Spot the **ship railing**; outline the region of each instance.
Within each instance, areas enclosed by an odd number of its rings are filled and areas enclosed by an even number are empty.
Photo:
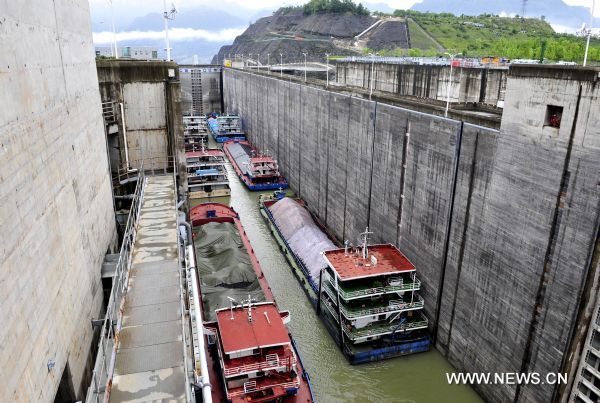
[[[345,334],[352,340],[373,336],[405,331],[424,328],[428,326],[428,319],[422,316],[419,320],[411,321],[402,324],[392,323],[388,323],[381,325],[368,326],[367,328],[357,329],[350,329],[346,326],[342,327]]]
[[[395,292],[416,291],[420,289],[421,285],[421,281],[417,279],[414,281],[407,281],[400,285],[390,285],[379,287],[375,287],[367,288],[356,290],[346,290],[345,291],[343,287],[339,287],[340,296],[345,300],[379,294],[383,294]]]
[[[341,304],[341,308],[342,312],[346,318],[351,319],[364,316],[377,315],[385,313],[401,311],[422,308],[424,305],[424,299],[417,294],[416,293],[415,298],[412,302],[407,302],[399,300],[391,300],[388,305],[369,308],[365,307],[357,308],[351,308]]]
[[[332,301],[336,301],[337,299],[336,292],[332,283],[328,281],[324,281],[323,284],[323,289],[329,296]]]
[[[140,214],[146,180],[142,163],[131,205],[116,267],[111,290],[104,318],[101,321],[101,332],[96,359],[92,375],[91,384],[87,391],[86,402],[99,402],[108,400],[116,356],[117,339],[121,327],[122,315],[122,305],[127,288],[128,277],[132,259],[132,252],[137,233],[137,226]]]
[[[249,393],[270,389],[276,387],[281,387],[285,389],[290,388],[299,388],[299,381],[286,382],[277,384],[271,384],[263,386],[257,386],[255,381],[249,381],[244,384],[244,390],[238,390],[231,392],[227,392],[227,398],[230,399],[234,397],[243,395]],[[251,384],[249,383],[254,382],[254,386],[248,385],[248,391],[246,391],[246,384]]]
[[[258,371],[265,370],[271,368],[285,367],[289,367],[296,364],[296,357],[292,356],[282,359],[280,359],[276,354],[271,355],[267,355],[266,360],[258,363],[247,364],[234,367],[228,367],[224,369],[225,376],[231,376],[245,373]]]
[[[329,300],[325,300],[323,303],[323,304],[327,309],[332,316],[335,321],[338,322],[339,322],[338,314],[335,310],[332,304]]]

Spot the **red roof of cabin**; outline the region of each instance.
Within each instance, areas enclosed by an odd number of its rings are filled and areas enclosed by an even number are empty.
[[[291,343],[288,333],[277,308],[272,304],[260,304],[252,306],[252,323],[248,319],[248,308],[237,308],[233,310],[233,321],[231,318],[231,312],[228,308],[217,312],[217,319],[219,327],[219,331],[224,352],[228,354],[238,351],[279,345]],[[265,315],[265,312],[268,316],[268,321]]]
[[[346,256],[344,249],[340,249],[325,251],[324,255],[329,264],[337,273],[341,280],[346,280],[381,275],[415,271],[415,267],[397,248],[389,244],[387,245],[373,245],[368,247],[369,256],[365,261],[362,257],[362,252],[358,255],[349,251]],[[370,261],[373,256],[377,259],[377,263],[374,267]]]

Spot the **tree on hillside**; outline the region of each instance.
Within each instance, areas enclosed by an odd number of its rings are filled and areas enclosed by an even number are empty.
[[[369,15],[369,11],[361,4],[356,4],[351,0],[310,0],[303,8],[304,14],[311,15],[309,14],[326,13],[351,13],[357,15]]]

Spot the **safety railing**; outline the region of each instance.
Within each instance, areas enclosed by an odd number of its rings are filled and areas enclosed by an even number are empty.
[[[359,329],[353,328],[349,329],[346,325],[342,327],[344,332],[350,340],[355,340],[361,338],[387,334],[395,332],[412,330],[424,328],[428,327],[428,320],[423,317],[416,320],[407,322],[402,324],[394,323],[378,324]]]
[[[417,279],[414,281],[406,281],[399,285],[390,285],[378,287],[366,287],[368,288],[350,290],[339,287],[340,296],[345,300],[380,294],[384,294],[396,292],[412,291],[416,291],[420,289],[421,285],[421,281]]]
[[[137,225],[141,209],[145,185],[144,169],[142,164],[137,180],[136,187],[132,201],[117,264],[110,295],[102,325],[100,340],[98,344],[98,350],[91,381],[86,397],[86,402],[106,402],[110,393],[118,343],[118,336],[122,323],[122,306],[127,289],[129,270],[131,264],[132,252],[137,232]]]
[[[228,367],[224,368],[224,372],[225,376],[231,376],[251,372],[264,370],[272,368],[289,367],[296,364],[296,360],[295,356],[288,357],[283,359],[279,359],[279,357],[271,358],[267,356],[265,361],[233,367]]]
[[[277,384],[272,384],[261,386],[257,386],[255,381],[250,381],[245,383],[249,384],[248,385],[244,384],[244,388],[242,389],[230,392],[227,393],[227,398],[230,399],[236,396],[245,395],[243,394],[250,393],[265,390],[276,387],[280,387],[284,389],[291,388],[299,388],[299,381],[290,382],[286,382]]]
[[[153,175],[161,174],[165,175],[176,170],[176,160],[174,156],[169,156],[165,157],[155,157],[145,158],[138,160],[130,161],[130,167],[124,166],[119,168],[117,172],[113,177],[113,183],[122,185],[129,182],[137,181],[140,171],[143,171],[145,174],[155,176]]]
[[[419,295],[415,295],[415,300],[411,302],[406,302],[399,300],[390,301],[388,305],[362,308],[353,308],[347,307],[341,304],[341,309],[344,316],[349,319],[353,319],[365,316],[377,315],[381,314],[401,311],[422,308],[424,305],[424,300]]]

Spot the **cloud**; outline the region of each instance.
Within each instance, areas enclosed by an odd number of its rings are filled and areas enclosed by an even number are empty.
[[[217,31],[208,31],[200,29],[184,28],[171,28],[169,31],[169,39],[174,41],[181,40],[201,39],[210,42],[231,42],[246,29],[244,28],[234,28]],[[150,39],[155,40],[164,38],[164,31],[126,31],[116,33],[117,41],[137,40]],[[93,32],[93,41],[97,44],[107,44],[112,42],[112,32],[104,31],[106,32]]]

